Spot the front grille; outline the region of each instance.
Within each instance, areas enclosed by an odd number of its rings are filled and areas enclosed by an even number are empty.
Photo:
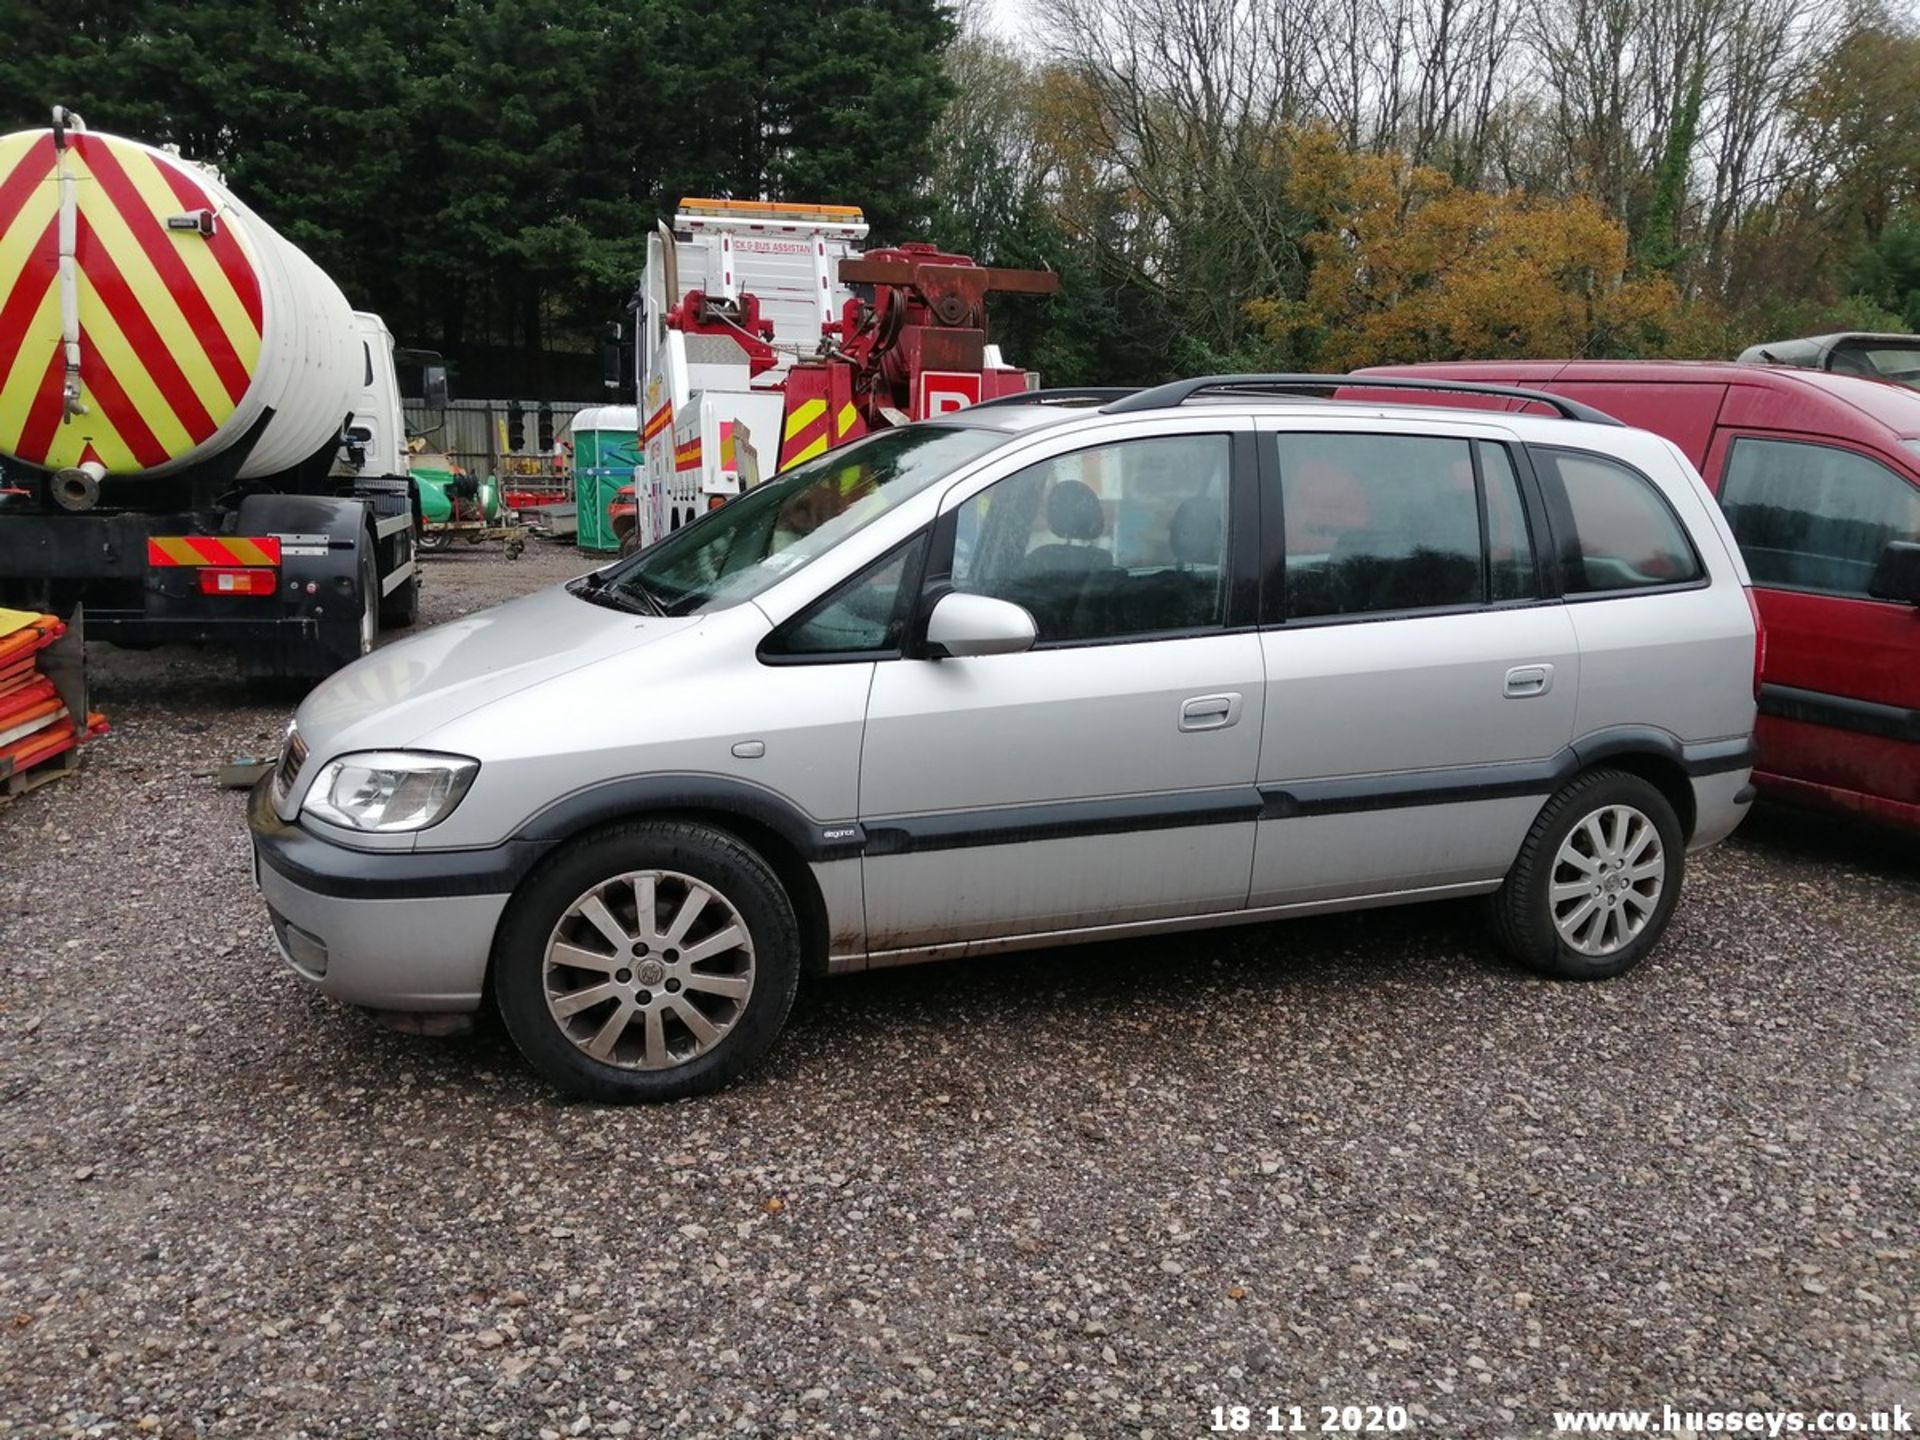
[[[307,745],[296,729],[290,729],[275,771],[273,789],[276,796],[283,799],[290,794],[307,756]]]

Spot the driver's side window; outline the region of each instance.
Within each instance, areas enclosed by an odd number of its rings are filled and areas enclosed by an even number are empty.
[[[1084,643],[1215,628],[1223,622],[1226,592],[1230,438],[1211,434],[1130,440],[1055,457],[1009,476],[961,504],[955,516],[951,587],[1012,602],[1032,613],[1040,643]]]

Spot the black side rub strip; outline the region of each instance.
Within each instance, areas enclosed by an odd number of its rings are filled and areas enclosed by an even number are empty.
[[[1549,760],[1264,785],[1260,788],[1263,819],[1360,812],[1546,795],[1556,788],[1564,768],[1559,756]]]
[[[1754,752],[1748,737],[1689,745],[1660,730],[1623,727],[1594,735],[1543,760],[1159,794],[878,819],[866,823],[866,856],[879,857],[971,847],[1328,814],[1353,813],[1534,796],[1544,799],[1584,769],[1615,755],[1658,753],[1669,757],[1692,778],[1749,768]]]
[[[1662,730],[1619,726],[1588,737],[1544,760],[959,811],[889,817],[868,822],[817,820],[771,790],[727,776],[666,774],[618,779],[582,789],[550,803],[500,846],[459,850],[357,850],[278,819],[263,779],[250,798],[249,820],[259,862],[314,893],[374,900],[508,894],[554,847],[595,826],[636,816],[677,811],[740,816],[778,835],[809,863],[1105,835],[1535,796],[1546,797],[1583,769],[1617,755],[1662,754],[1696,778],[1750,767],[1754,754],[1748,737],[1688,745]]]
[[[1043,804],[907,817],[892,817],[866,824],[866,855],[875,857],[971,847],[1252,821],[1262,814],[1260,792],[1251,786]]]
[[[862,827],[854,821],[824,822],[815,819],[776,791],[730,776],[696,773],[662,773],[609,780],[577,791],[553,801],[522,826],[517,836],[551,846],[593,826],[645,814],[682,810],[741,816],[776,833],[809,863],[859,856],[866,840]]]
[[[1748,737],[1686,745],[1662,731],[1623,728],[1591,736],[1543,760],[1262,785],[1263,818],[1350,813],[1549,795],[1590,766],[1617,755],[1662,753],[1695,778],[1749,768],[1755,753]]]
[[[1770,717],[1820,725],[1878,737],[1920,743],[1920,710],[1776,684],[1763,684],[1759,700],[1760,713]]]

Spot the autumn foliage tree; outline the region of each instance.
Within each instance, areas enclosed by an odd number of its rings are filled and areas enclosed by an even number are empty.
[[[1584,195],[1558,199],[1462,186],[1438,169],[1408,165],[1400,156],[1352,153],[1325,129],[1300,134],[1291,146],[1289,197],[1315,226],[1304,242],[1312,270],[1302,297],[1262,297],[1247,307],[1272,340],[1312,363],[1335,369],[1390,362],[1470,357],[1632,355],[1668,347],[1681,297],[1666,275],[1631,273],[1626,230]]]

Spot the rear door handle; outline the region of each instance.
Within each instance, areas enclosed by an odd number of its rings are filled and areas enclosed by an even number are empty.
[[[1509,698],[1527,698],[1547,694],[1551,688],[1554,667],[1550,664],[1542,663],[1515,667],[1505,672],[1504,697]]]
[[[1179,729],[1183,731],[1196,731],[1220,729],[1233,725],[1239,718],[1242,706],[1242,695],[1237,692],[1192,697],[1183,702],[1180,710]]]

